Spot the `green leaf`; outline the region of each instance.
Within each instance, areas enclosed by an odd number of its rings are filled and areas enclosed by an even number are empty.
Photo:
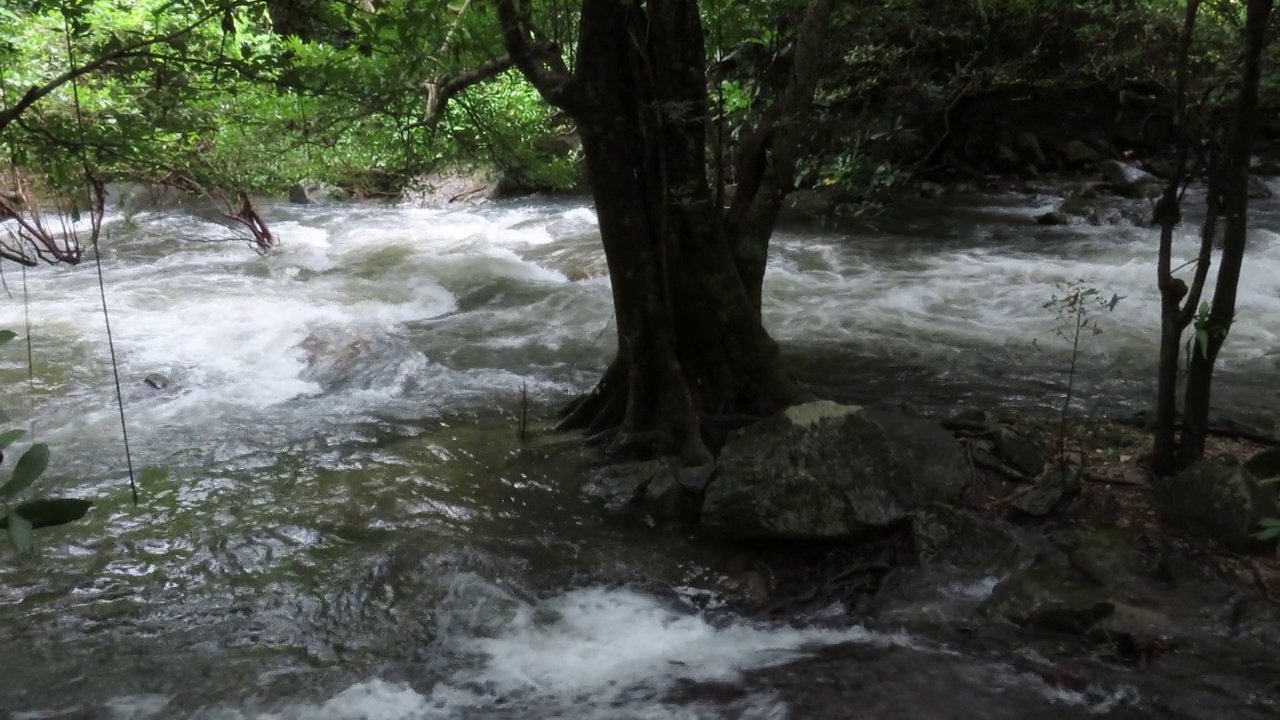
[[[1273,519],[1269,519],[1261,522],[1263,529],[1253,533],[1253,537],[1259,540],[1271,540],[1280,539],[1280,520]]]
[[[10,541],[20,554],[29,556],[35,554],[35,546],[34,539],[31,533],[32,529],[32,522],[12,511],[6,517]]]
[[[39,443],[27,449],[19,460],[10,479],[4,486],[0,486],[0,499],[7,499],[13,497],[27,488],[42,474],[47,466],[50,452],[47,444]]]
[[[14,429],[0,434],[0,450],[6,448],[14,442],[25,435],[27,431],[20,429]]]
[[[94,504],[90,501],[72,498],[46,498],[23,503],[12,510],[30,523],[33,529],[57,526],[70,523],[82,518]],[[0,529],[7,527],[8,517],[0,518]]]
[[[1209,336],[1207,330],[1203,329],[1197,329],[1196,334],[1196,341],[1202,354],[1207,355]]]
[[[6,329],[4,330],[0,330],[0,345],[6,344],[17,337],[17,333],[11,330]]]

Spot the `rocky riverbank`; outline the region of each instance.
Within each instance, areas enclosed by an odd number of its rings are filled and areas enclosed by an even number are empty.
[[[726,443],[718,470],[704,490],[682,484],[679,475],[657,463],[609,465],[595,473],[585,487],[614,511],[649,524],[695,525],[704,537],[738,547],[736,556],[706,580],[739,614],[811,624],[850,623],[934,640],[938,647],[913,649],[903,673],[930,667],[944,676],[963,671],[952,658],[936,659],[948,647],[981,647],[1009,662],[1011,672],[1037,677],[1046,692],[1091,696],[1094,709],[1111,703],[1107,717],[1262,718],[1280,710],[1280,565],[1274,542],[1249,537],[1259,518],[1279,515],[1275,486],[1259,480],[1280,475],[1280,443],[1266,433],[1229,424],[1216,427],[1206,463],[1170,480],[1157,480],[1144,468],[1151,441],[1142,416],[1070,428],[1064,438],[1052,424],[971,411],[937,423],[903,412],[814,403],[736,432]],[[748,683],[689,685],[678,694],[687,700],[728,702],[737,688],[767,686],[785,698],[797,717],[826,717],[850,697],[864,701],[869,691],[858,664],[865,647],[850,645],[777,669],[759,670]],[[952,718],[944,695],[910,681],[885,677],[886,687],[932,696],[938,718]],[[883,691],[881,710],[867,717],[896,718],[892,692]],[[1019,717],[1016,700],[990,717]]]

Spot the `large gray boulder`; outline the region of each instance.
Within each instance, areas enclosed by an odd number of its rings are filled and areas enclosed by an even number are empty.
[[[857,537],[905,521],[911,513],[932,503],[952,501],[962,493],[969,475],[966,459],[953,436],[936,423],[891,412],[820,401],[793,407],[732,434],[722,450],[716,476],[706,491],[700,522],[711,533],[738,539],[830,540]]]
[[[1170,521],[1213,538],[1230,550],[1248,551],[1255,542],[1251,536],[1263,519],[1280,516],[1274,485],[1265,485],[1244,465],[1223,465],[1202,461],[1171,477],[1155,483],[1153,499],[1158,510]]]

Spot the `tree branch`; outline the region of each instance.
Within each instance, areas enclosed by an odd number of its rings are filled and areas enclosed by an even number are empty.
[[[732,202],[722,217],[721,233],[731,241],[734,258],[740,273],[752,280],[747,287],[759,287],[753,280],[763,275],[767,261],[768,241],[781,210],[782,201],[792,189],[804,126],[799,119],[811,108],[818,81],[824,40],[834,5],[834,0],[808,0],[795,40],[792,68],[787,84],[753,130],[743,136],[735,171],[738,182]],[[757,290],[751,299],[758,309],[762,301]]]
[[[434,128],[443,116],[450,100],[457,95],[470,87],[492,79],[516,65],[509,53],[443,81],[434,81],[424,84],[427,93],[426,114],[422,124],[429,128]]]
[[[539,92],[547,102],[572,114],[574,102],[571,76],[555,44],[546,42],[538,43],[532,39],[534,34],[529,21],[527,8],[517,9],[513,0],[495,0],[497,12],[505,46],[514,65]]]
[[[166,35],[143,40],[107,53],[82,66],[68,70],[41,86],[33,86],[11,107],[0,111],[0,132],[15,121],[25,110],[63,85],[95,71],[114,61],[125,58],[148,55],[143,50],[151,46],[170,42],[191,32],[201,25],[222,14],[224,10],[220,9],[216,13],[208,14],[176,31]]]
[[[725,220],[726,235],[733,238],[758,198],[763,201],[762,210],[769,212],[769,206],[779,206],[792,182],[801,125],[796,119],[810,109],[816,88],[823,51],[823,41],[833,8],[833,0],[809,0],[796,35],[794,55],[790,77],[779,98],[768,109],[757,126],[745,136],[740,148],[736,172],[739,182]]]

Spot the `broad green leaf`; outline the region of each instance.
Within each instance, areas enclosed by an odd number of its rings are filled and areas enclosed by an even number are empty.
[[[1267,540],[1280,539],[1280,525],[1274,525],[1266,528],[1253,534],[1253,537],[1259,540]]]
[[[0,499],[7,499],[13,497],[27,488],[41,475],[47,466],[50,452],[47,444],[39,443],[27,449],[19,460],[10,479],[4,486],[0,486]]]
[[[8,533],[11,542],[21,555],[33,555],[35,551],[34,539],[32,535],[32,522],[12,511],[6,516]]]
[[[0,434],[0,450],[2,450],[25,435],[27,431],[20,429],[13,429]]]
[[[33,529],[57,526],[70,523],[82,518],[94,504],[90,501],[72,498],[46,498],[19,504],[12,511],[18,514],[30,523]],[[0,529],[7,526],[8,518],[0,518]]]
[[[6,330],[0,330],[0,345],[4,345],[16,338],[18,334],[13,331],[5,329]]]

